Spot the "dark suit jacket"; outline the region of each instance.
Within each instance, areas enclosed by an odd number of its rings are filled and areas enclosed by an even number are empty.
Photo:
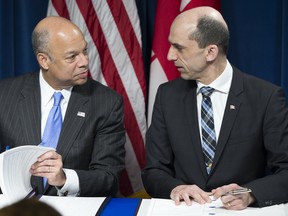
[[[62,156],[63,164],[64,168],[74,169],[78,175],[80,183],[80,196],[113,196],[117,192],[119,183],[119,176],[124,167],[124,161],[125,151],[124,147],[125,139],[125,133],[123,121],[123,102],[122,97],[107,87],[89,78],[87,83],[83,85],[74,87],[69,102],[63,124],[57,148],[57,152]],[[0,141],[2,152],[7,145],[12,147],[23,145],[38,145],[41,141],[41,109],[39,77],[39,73],[31,73],[15,78],[0,81]],[[56,188],[51,186],[46,189],[45,194],[52,195],[56,195]],[[39,190],[43,189],[41,177],[31,183],[39,186]],[[77,115],[78,111],[85,113],[85,117]]]
[[[146,146],[147,164],[142,174],[143,183],[149,194],[154,197],[170,198],[170,191],[179,184],[196,184],[205,191],[209,191],[225,184],[236,183],[243,186],[251,188],[259,206],[271,205],[288,201],[288,112],[284,94],[281,88],[251,76],[243,74],[233,67],[233,79],[226,106],[211,174],[208,176],[204,163],[204,159],[201,146],[197,114],[196,91],[197,85],[195,81],[187,81],[180,78],[164,84],[159,87],[155,102],[151,125],[147,133]]]

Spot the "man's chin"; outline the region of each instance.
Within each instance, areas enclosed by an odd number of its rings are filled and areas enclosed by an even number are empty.
[[[189,80],[191,78],[186,74],[188,73],[180,73],[180,77],[185,80]]]
[[[77,85],[82,85],[86,83],[88,79],[88,77],[82,77],[84,78],[77,79],[74,84]]]

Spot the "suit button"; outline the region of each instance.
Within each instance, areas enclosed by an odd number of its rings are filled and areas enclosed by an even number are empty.
[[[68,195],[68,191],[65,191],[63,194],[63,196],[67,196]]]

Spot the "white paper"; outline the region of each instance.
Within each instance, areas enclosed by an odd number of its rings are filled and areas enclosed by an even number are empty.
[[[81,215],[90,216],[95,216],[98,210],[105,199],[105,197],[90,198],[88,197],[65,197],[45,196],[40,197],[40,201],[44,202],[53,207],[63,216],[77,216]]]
[[[44,147],[42,146],[26,145],[24,146],[16,147],[6,151],[0,154],[0,185],[3,195],[7,199],[8,203],[12,203],[17,201],[26,197],[29,192],[31,192],[32,188],[30,181],[31,175],[29,171],[32,164],[36,162],[38,157],[48,151],[53,150],[53,148]]]
[[[276,205],[268,207],[260,208],[255,208],[249,207],[243,210],[228,210],[224,208],[222,203],[220,199],[216,200],[211,203],[207,203],[203,205],[193,202],[192,206],[187,206],[183,201],[178,207],[172,200],[168,199],[155,199],[153,198],[150,203],[149,209],[147,215],[152,216],[206,216],[210,215],[225,216],[273,216],[271,215],[280,216],[286,216],[285,205]]]
[[[187,206],[183,201],[180,205],[175,205],[174,201],[170,199],[154,199],[154,197],[151,201],[150,208],[148,214],[150,216],[176,216],[174,215],[181,216],[197,216],[208,215],[209,213],[213,213],[216,208],[220,208],[223,206],[221,201],[220,200],[212,201],[212,203],[208,203],[204,205],[199,204],[195,202],[193,202],[191,206]],[[203,213],[206,212],[206,214]]]

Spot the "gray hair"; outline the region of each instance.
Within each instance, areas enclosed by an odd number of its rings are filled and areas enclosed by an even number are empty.
[[[204,16],[203,16],[198,19],[198,23],[195,31],[194,31],[188,36],[190,40],[195,40],[198,44],[199,48],[204,48],[212,44],[217,45],[224,54],[227,54],[229,45],[229,31],[227,27],[221,22],[206,15]]]
[[[49,44],[49,36],[50,36],[48,31],[46,30],[40,30],[34,29],[34,31],[32,33],[32,47],[35,54],[37,56],[38,53],[44,53],[51,59],[52,59],[49,53],[50,53],[49,50],[48,46]]]

